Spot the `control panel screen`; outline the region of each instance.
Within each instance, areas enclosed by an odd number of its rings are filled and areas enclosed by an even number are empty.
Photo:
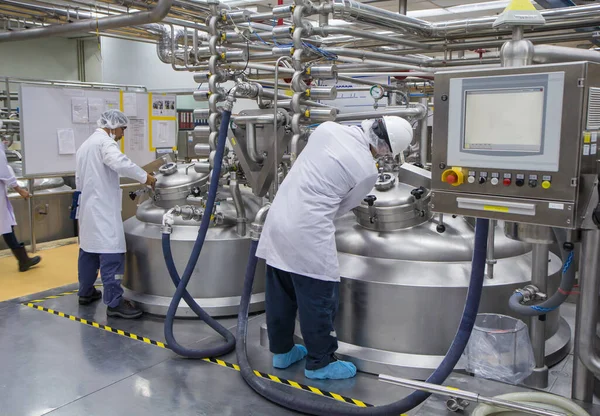
[[[544,108],[545,96],[543,87],[522,89],[480,90],[465,91],[464,133],[463,150],[470,151],[512,152],[510,153],[531,152],[537,153],[541,151],[544,121]]]

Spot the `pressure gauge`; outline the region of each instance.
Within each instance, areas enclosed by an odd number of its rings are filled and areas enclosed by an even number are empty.
[[[382,85],[375,85],[370,88],[370,94],[373,99],[378,100],[382,99],[384,97],[385,91]]]

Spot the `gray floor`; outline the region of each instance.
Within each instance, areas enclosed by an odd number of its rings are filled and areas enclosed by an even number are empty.
[[[296,414],[262,399],[246,385],[237,371],[202,361],[183,359],[164,349],[21,305],[22,300],[0,303],[0,366],[3,375],[0,384],[0,414],[36,416],[99,415],[288,415]],[[264,321],[264,314],[251,317],[249,328],[249,354],[252,365],[257,370],[376,405],[389,403],[407,395],[410,391],[379,381],[374,375],[362,374],[351,380],[323,382],[305,379],[301,363],[283,371],[272,368],[270,354],[259,345],[260,324]],[[113,327],[158,341],[164,341],[162,319],[149,316],[137,321],[107,319],[102,303],[84,307],[79,306],[75,294],[43,301],[41,306]],[[192,348],[218,344],[221,340],[202,322],[187,320],[177,322],[175,331],[181,343]],[[525,389],[456,374],[448,379],[445,384],[491,396]],[[551,370],[551,386],[547,390],[568,396],[570,387],[571,359],[567,359]],[[433,397],[409,415],[453,415],[446,410],[444,397]],[[332,400],[274,383],[273,388],[286,389],[309,400]],[[72,288],[63,288],[27,298],[34,299],[62,292]],[[589,406],[589,412],[595,416],[600,416],[600,406]],[[570,321],[574,315],[574,308],[567,306],[564,313]],[[224,326],[235,328],[235,319],[222,319]],[[228,362],[237,363],[234,353],[221,358]],[[471,404],[463,414],[470,414],[477,404]]]

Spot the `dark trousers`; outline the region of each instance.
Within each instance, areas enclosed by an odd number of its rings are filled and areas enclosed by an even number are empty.
[[[18,241],[14,232],[14,227],[12,227],[12,231],[10,233],[4,234],[2,235],[5,242],[10,249],[17,249],[21,247],[20,243]]]
[[[338,347],[334,324],[339,302],[339,282],[324,281],[284,271],[268,266],[266,280],[266,312],[268,333],[271,353],[280,354],[289,352],[294,345],[294,335],[296,315],[298,311],[302,336],[308,352],[306,359],[306,370],[315,370],[326,366],[336,360],[334,353]]]
[[[125,253],[107,254],[89,253],[80,249],[78,263],[78,273],[79,287],[78,296],[91,296],[94,291],[94,284],[97,278],[99,269],[104,289],[103,300],[105,304],[111,307],[118,306],[123,294],[123,290],[121,286],[121,281],[124,273],[125,265]]]

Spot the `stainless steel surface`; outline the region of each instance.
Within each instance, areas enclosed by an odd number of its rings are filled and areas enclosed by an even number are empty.
[[[543,64],[574,61],[579,61],[600,62],[600,53],[596,51],[576,48],[565,47],[553,45],[535,45],[533,52],[533,62],[539,64]]]
[[[503,44],[500,53],[502,67],[521,67],[531,65],[534,54],[534,46],[531,41],[522,39],[518,40],[514,39]]]
[[[134,301],[144,310],[157,315],[165,315],[175,288],[167,271],[163,255],[161,227],[163,215],[175,205],[191,205],[202,211],[204,207],[199,197],[186,198],[194,187],[200,187],[199,192],[204,195],[207,176],[180,165],[176,173],[169,175],[158,175],[155,197],[144,202],[138,207],[136,216],[125,221],[124,226],[127,244],[126,271],[123,281],[126,297]],[[187,289],[200,305],[211,315],[224,316],[237,314],[251,240],[244,230],[246,222],[240,215],[252,220],[261,206],[262,199],[253,196],[247,188],[240,190],[239,195],[233,196],[231,187],[220,187],[217,196],[218,205],[213,215],[223,221],[217,225],[213,222],[209,228],[202,252]],[[171,236],[171,244],[174,260],[180,274],[186,266],[198,234],[199,222],[176,217]],[[250,311],[256,312],[264,309],[264,262],[259,261]],[[195,316],[183,300],[179,307],[177,316]],[[242,207],[236,208],[236,203],[243,205],[243,212],[239,212]],[[234,188],[237,181],[232,181]]]
[[[336,241],[341,274],[340,305],[336,320],[336,330],[340,346],[338,353],[344,357],[350,357],[363,372],[394,374],[403,373],[418,378],[425,378],[441,361],[454,335],[462,313],[468,286],[474,232],[472,224],[460,217],[444,216],[445,231],[440,233],[427,207],[428,192],[424,192],[419,200],[411,192],[416,186],[397,181],[392,188],[375,189],[370,193],[377,197],[374,206],[377,220],[371,224],[368,206],[364,203],[355,210],[355,215],[349,214],[336,221]],[[479,313],[491,312],[514,316],[508,306],[508,300],[513,291],[531,280],[531,246],[510,240],[501,232],[503,225],[501,221],[497,227],[494,240],[496,265],[494,269],[494,279],[486,279]],[[561,360],[569,351],[570,331],[565,321],[561,319],[557,310],[547,316],[546,349],[547,361],[550,366]],[[557,256],[550,254],[548,291],[553,292],[559,286],[561,263]],[[401,170],[401,177],[415,178]],[[402,319],[409,316],[415,319]]]
[[[545,363],[545,316],[541,317],[532,317],[530,321],[529,332],[534,354],[535,366],[533,373],[523,382],[528,386],[540,389],[548,388],[548,368]],[[549,254],[549,246],[545,244],[534,244],[532,248],[532,261],[531,284],[537,287],[541,293],[548,295],[547,289],[547,285]]]
[[[359,120],[363,120],[369,118],[374,118],[388,115],[390,116],[413,117],[417,119],[421,119],[427,114],[427,108],[420,104],[408,107],[396,107],[398,108],[383,107],[378,110],[370,110],[357,113],[348,113],[338,114],[335,118],[336,122]]]
[[[494,279],[494,267],[497,262],[495,258],[495,243],[496,221],[489,221],[488,232],[487,246],[486,257],[486,277],[490,279]],[[440,217],[443,218],[443,214],[440,214]]]
[[[582,140],[572,141],[572,137],[583,137],[583,133],[586,129],[586,117],[589,88],[600,84],[600,65],[592,63],[565,63],[512,68],[491,69],[478,71],[446,72],[436,75],[435,99],[436,105],[436,116],[434,122],[435,145],[432,162],[434,211],[503,220],[568,228],[576,228],[581,225],[589,195],[593,189],[593,180],[584,180],[586,176],[595,177],[596,167],[596,156],[584,154]],[[449,80],[454,77],[465,78],[480,76],[491,76],[556,72],[565,72],[565,82],[559,157],[560,171],[550,173],[534,170],[525,166],[519,169],[487,169],[462,166],[465,171],[493,171],[503,178],[505,174],[536,174],[540,177],[550,175],[552,179],[550,189],[544,189],[540,186],[495,186],[489,181],[483,184],[476,183],[465,183],[459,186],[452,186],[441,181],[441,174],[445,168],[448,133],[448,115],[450,100],[443,100],[449,93]],[[535,216],[501,212],[479,209],[459,208],[457,200],[458,196],[491,201],[486,205],[499,206],[513,202],[532,204],[535,210]],[[550,202],[558,202],[561,209],[551,209]]]
[[[593,383],[590,383],[590,373],[600,378],[600,358],[595,349],[597,319],[598,321],[598,295],[600,288],[600,271],[599,267],[600,247],[600,230],[585,230],[582,234],[582,253],[580,258],[579,277],[579,288],[580,294],[578,302],[574,345],[575,343],[576,361],[574,368],[573,392],[575,397],[590,402],[593,392]],[[583,363],[587,371],[581,365]],[[575,388],[581,390],[575,392]]]
[[[425,111],[419,123],[419,145],[420,161],[423,166],[427,166],[429,162],[430,158],[429,133],[428,123],[429,119],[428,115],[429,111],[428,101],[428,97],[420,98],[420,104],[424,107]]]
[[[23,180],[18,180],[19,186],[28,189],[33,196],[27,200],[23,199],[15,192],[10,192],[8,195],[13,208],[17,225],[14,230],[18,240],[27,245],[31,245],[32,252],[36,251],[38,243],[67,238],[75,236],[75,223],[70,218],[70,207],[72,200],[72,189],[66,185],[61,177]],[[10,163],[17,177],[21,176],[22,172],[21,162],[14,162]],[[7,249],[5,241],[0,239],[0,249]]]

